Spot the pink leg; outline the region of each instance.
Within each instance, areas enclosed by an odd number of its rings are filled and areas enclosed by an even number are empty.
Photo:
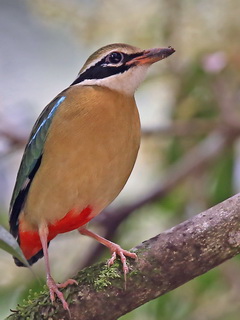
[[[116,256],[119,255],[123,266],[124,278],[126,283],[126,276],[129,271],[129,269],[126,262],[126,257],[124,256],[127,256],[133,259],[137,259],[137,255],[134,253],[127,251],[123,249],[118,245],[94,233],[83,227],[82,227],[77,230],[82,234],[93,238],[102,244],[109,248],[112,253],[112,257],[108,260],[108,266],[112,265],[116,259]]]
[[[68,304],[64,298],[63,294],[62,293],[58,288],[63,288],[70,284],[77,284],[76,280],[70,279],[61,284],[56,284],[50,273],[50,267],[49,260],[47,243],[48,231],[48,227],[45,225],[41,225],[39,229],[39,234],[42,245],[44,256],[45,263],[47,276],[47,285],[49,289],[50,293],[50,298],[52,302],[55,300],[55,293],[57,296],[61,301],[63,305],[63,308],[69,312],[70,312],[69,309]]]

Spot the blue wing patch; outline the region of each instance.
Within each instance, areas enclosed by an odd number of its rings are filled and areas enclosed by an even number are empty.
[[[47,118],[42,119],[41,123],[37,126],[36,131],[31,134],[29,143],[27,144],[30,145],[36,141],[36,138],[38,134],[41,134],[41,132],[45,132],[46,130],[44,127],[48,129],[52,120],[52,118],[60,104],[64,101],[66,97],[64,96],[61,97],[52,101],[49,106],[52,104],[54,104],[53,105],[46,117]],[[40,119],[44,112],[45,115],[45,109],[40,116]]]
[[[18,234],[18,218],[25,201],[28,192],[32,181],[37,171],[41,164],[41,162],[44,146],[48,132],[50,126],[54,115],[60,105],[64,100],[65,100],[66,96],[61,95],[57,97],[47,105],[40,115],[35,124],[30,135],[29,141],[26,146],[20,166],[17,177],[12,197],[10,204],[10,231],[16,238]]]

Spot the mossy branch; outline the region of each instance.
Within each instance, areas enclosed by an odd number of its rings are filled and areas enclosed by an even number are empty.
[[[127,287],[124,289],[124,281],[119,261],[113,267],[108,268],[105,263],[100,263],[80,271],[75,278],[79,283],[78,287],[73,285],[63,290],[67,301],[70,305],[71,320],[114,320],[147,302],[166,293],[200,275],[236,255],[240,252],[240,194],[231,198],[168,230],[145,242],[133,249],[138,255],[138,261],[129,260],[130,272],[127,278]],[[35,298],[29,300],[24,306],[20,306],[7,318],[12,320],[43,319],[67,319],[70,317],[58,301],[51,305],[47,290]]]

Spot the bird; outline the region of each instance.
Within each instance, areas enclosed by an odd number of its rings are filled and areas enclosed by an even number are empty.
[[[49,289],[52,304],[57,296],[62,303],[64,309],[69,310],[69,306],[60,289],[70,285],[77,284],[76,280],[70,279],[60,284],[55,282],[51,274],[48,252],[49,243],[59,234],[77,229],[81,234],[92,237],[110,249],[112,255],[108,262],[109,266],[113,264],[117,256],[121,258],[125,278],[128,271],[126,256],[136,260],[136,254],[123,249],[118,245],[94,233],[87,228],[88,222],[102,212],[118,195],[128,180],[136,160],[140,144],[141,129],[139,115],[134,96],[135,91],[143,80],[150,65],[169,56],[176,51],[171,47],[156,48],[145,50],[129,45],[120,43],[115,43],[100,48],[88,58],[75,79],[70,86],[57,95],[43,110],[34,125],[24,151],[10,204],[9,216],[10,232],[16,238],[25,257],[30,266],[44,256],[46,272],[46,282]],[[14,257],[17,266],[26,266],[20,261]]]

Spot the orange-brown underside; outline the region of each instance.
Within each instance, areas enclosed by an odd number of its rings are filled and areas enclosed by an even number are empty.
[[[85,208],[77,215],[75,210],[69,211],[62,219],[53,224],[48,225],[49,233],[48,237],[48,241],[50,241],[58,235],[58,234],[68,232],[77,229],[85,224],[92,219],[89,217],[92,210],[89,206]],[[21,222],[20,220],[19,232],[20,246],[27,260],[28,260],[42,249],[42,247],[39,235],[37,231],[21,231]]]

